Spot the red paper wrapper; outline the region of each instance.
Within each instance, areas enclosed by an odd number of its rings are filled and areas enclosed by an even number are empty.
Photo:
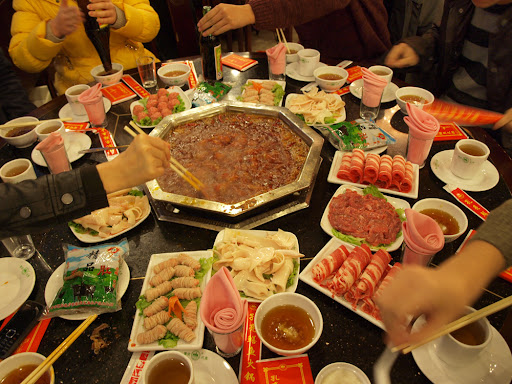
[[[123,75],[122,77],[122,81],[135,92],[138,96],[142,98],[149,97],[150,93],[130,75]]]
[[[129,88],[125,84],[121,83],[117,83],[117,84],[102,88],[101,91],[105,97],[109,99],[113,105],[129,100],[138,96]]]
[[[198,80],[196,71],[193,62],[189,60],[183,60],[185,61],[181,61],[162,63],[161,65],[163,66],[174,63],[179,63],[186,64],[190,69],[191,70],[188,78],[188,85],[190,89],[196,88],[198,84]]]
[[[64,122],[64,125],[66,129],[73,130],[78,132],[80,131],[87,130],[89,127],[89,122]]]
[[[347,79],[347,82],[350,83],[362,78],[362,74],[361,67],[359,66],[352,66],[354,67],[346,68],[346,69],[349,75]]]
[[[489,211],[476,201],[472,198],[464,191],[459,188],[452,189],[447,185],[443,188],[447,191],[476,215],[483,220],[487,220],[486,219],[489,214]]]
[[[314,384],[314,381],[311,370],[308,356],[304,354],[299,356],[277,358],[273,359],[259,360],[256,362],[259,384]]]
[[[111,133],[107,129],[101,128],[102,129],[97,129],[97,132],[99,136],[100,142],[102,147],[112,147],[116,146],[115,142]],[[104,151],[106,157],[109,162],[119,155],[119,150],[117,149],[110,149]]]
[[[344,87],[343,87],[338,90],[332,93],[337,94],[341,96],[346,94],[350,92],[349,86],[348,85]]]
[[[254,321],[255,313],[260,303],[249,303],[248,308],[247,316],[244,329],[244,342],[242,351],[242,355],[240,360],[239,377],[240,384],[249,384],[256,383],[257,381],[256,361],[261,358],[261,341],[256,333]]]
[[[424,106],[424,110],[436,118],[441,122],[454,122],[462,126],[481,125],[494,124],[503,117],[503,114],[491,111],[484,110],[477,108],[456,104],[454,104],[444,101],[436,99],[431,105]]]
[[[452,122],[453,123],[444,123],[440,124],[440,129],[436,136],[435,135],[434,141],[450,141],[454,140],[469,139],[468,135],[456,124]]]
[[[241,56],[237,54],[232,53],[222,58],[222,64],[236,69],[240,71],[244,71],[258,64],[258,61],[256,60]]]

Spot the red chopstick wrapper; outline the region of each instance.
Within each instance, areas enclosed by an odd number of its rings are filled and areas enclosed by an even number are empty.
[[[451,122],[452,123],[441,123],[440,128],[437,134],[434,139],[434,141],[448,141],[465,139],[469,138],[467,134],[455,123]]]
[[[114,139],[112,135],[108,130],[104,128],[96,129],[99,136],[100,142],[102,147],[115,147],[116,145]],[[119,150],[115,148],[113,149],[105,150],[104,152],[106,157],[109,162],[119,155]]]
[[[256,361],[261,358],[261,341],[256,333],[254,321],[255,313],[260,303],[249,303],[244,330],[244,342],[240,361],[239,376],[239,380],[240,384],[251,384],[257,382]]]
[[[190,69],[191,70],[188,78],[188,85],[190,89],[196,88],[198,84],[198,80],[197,75],[193,61],[187,60],[183,60],[185,61],[168,62],[160,64],[163,66],[174,63],[179,63],[186,64]]]
[[[142,372],[144,367],[154,355],[154,351],[144,351],[140,352],[133,353],[130,359],[124,374],[121,380],[120,384],[133,384],[142,383]]]
[[[302,355],[262,360],[256,361],[259,383],[262,384],[314,384],[314,380],[312,374],[307,353]]]
[[[333,92],[335,94],[337,94],[341,96],[346,94],[350,92],[349,85],[343,87],[338,90]]]
[[[459,188],[455,188],[449,185],[445,185],[444,189],[450,193],[454,197],[476,215],[483,220],[487,220],[486,219],[489,214],[489,211],[485,208],[479,203],[468,195],[466,192]]]
[[[463,126],[480,125],[494,124],[503,117],[503,114],[495,112],[472,107],[451,103],[437,99],[430,105],[424,106],[424,110],[436,118],[440,122],[455,122],[455,123]]]
[[[361,67],[359,66],[352,66],[354,67],[346,68],[346,69],[349,75],[347,79],[347,82],[350,83],[362,78],[362,74]]]
[[[76,131],[78,132],[89,129],[89,122],[64,122],[64,125],[66,129]]]
[[[138,96],[142,98],[149,97],[150,93],[130,75],[123,75],[121,79],[124,83],[134,91]]]
[[[109,99],[113,106],[120,103],[131,99],[137,97],[136,93],[129,88],[123,83],[118,83],[113,85],[102,88],[101,91],[105,97]]]

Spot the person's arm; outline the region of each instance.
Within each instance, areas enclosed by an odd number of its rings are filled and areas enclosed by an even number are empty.
[[[149,42],[155,38],[160,28],[160,22],[158,14],[156,12],[151,6],[148,0],[112,0],[111,4],[122,11],[126,22],[122,26],[112,23],[116,29],[113,30],[113,33],[119,34],[129,39],[139,42]],[[94,3],[111,2],[108,0],[94,0],[90,6],[90,10]]]

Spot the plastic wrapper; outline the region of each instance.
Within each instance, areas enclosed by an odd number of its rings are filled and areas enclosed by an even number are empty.
[[[493,124],[500,120],[504,116],[501,113],[490,111],[468,106],[450,103],[445,101],[436,99],[431,105],[424,106],[424,110],[436,118],[440,122],[454,122],[459,125],[464,126],[477,126]]]
[[[114,312],[121,309],[121,303],[117,299],[117,289],[121,263],[129,251],[127,238],[117,243],[100,244],[90,247],[78,247],[67,244],[63,246],[65,254],[66,263],[63,275],[63,285],[59,290],[51,305],[44,311],[43,318],[48,318],[65,315],[80,314],[99,314],[109,312]]]
[[[232,86],[224,83],[218,82],[211,84],[207,82],[201,82],[198,86],[193,92],[191,96],[192,107],[197,107],[213,103],[218,101],[221,99],[231,90]]]
[[[362,119],[358,119],[352,122],[343,122],[330,125],[316,126],[335,148],[344,151],[350,151],[355,148],[364,150],[368,150],[384,146],[395,143],[396,139],[388,133],[373,123]]]

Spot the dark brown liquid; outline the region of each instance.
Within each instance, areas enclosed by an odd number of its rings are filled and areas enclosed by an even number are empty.
[[[186,73],[185,71],[181,71],[177,70],[179,71],[171,71],[164,74],[165,77],[175,77],[180,76]]]
[[[458,223],[455,218],[446,212],[438,209],[426,209],[419,212],[426,215],[432,218],[438,223],[441,228],[444,235],[453,235],[459,232],[459,227]]]
[[[39,131],[40,134],[49,134],[53,132],[54,132],[60,128],[60,125],[54,125],[46,127],[44,129]]]
[[[33,130],[36,126],[37,125],[30,125],[32,126],[18,127],[14,128],[7,132],[7,134],[5,134],[5,137],[15,137],[23,135]]]
[[[471,144],[464,144],[459,147],[461,151],[469,155],[474,156],[483,156],[485,155],[485,151],[479,147],[476,146]]]
[[[292,49],[290,49],[289,52],[286,53],[290,54],[295,54],[299,51]]]
[[[379,76],[385,76],[389,75],[389,72],[387,72],[383,70],[372,70],[373,73]]]
[[[117,72],[116,70],[112,70],[108,71],[103,71],[97,74],[96,76],[106,76],[111,75]]]
[[[322,74],[318,76],[320,78],[326,80],[341,80],[343,77],[337,74],[333,74],[325,73],[327,74]]]
[[[482,326],[478,322],[474,322],[462,328],[450,333],[455,339],[464,344],[474,346],[479,345],[485,342],[485,331]]]
[[[293,305],[281,305],[270,310],[264,317],[261,324],[262,337],[270,344],[277,348],[285,350],[293,350],[301,348],[307,345],[313,340],[315,333],[315,327],[313,321],[308,313],[301,308]]]
[[[23,165],[10,169],[9,171],[5,172],[5,176],[8,177],[14,177],[19,175],[26,171],[28,168],[27,166]]]
[[[185,363],[176,359],[170,358],[169,359],[163,360],[155,365],[148,376],[148,384],[187,384],[190,378],[190,371],[188,367]]]
[[[0,384],[19,384],[39,365],[33,364],[25,365],[18,368],[12,371],[6,376],[0,380]],[[37,380],[36,384],[50,384],[50,373],[47,371]]]
[[[425,103],[427,101],[425,99],[419,96],[413,95],[403,95],[405,96],[400,96],[400,98],[403,102],[408,103],[412,103],[412,104],[416,103],[421,104]]]

